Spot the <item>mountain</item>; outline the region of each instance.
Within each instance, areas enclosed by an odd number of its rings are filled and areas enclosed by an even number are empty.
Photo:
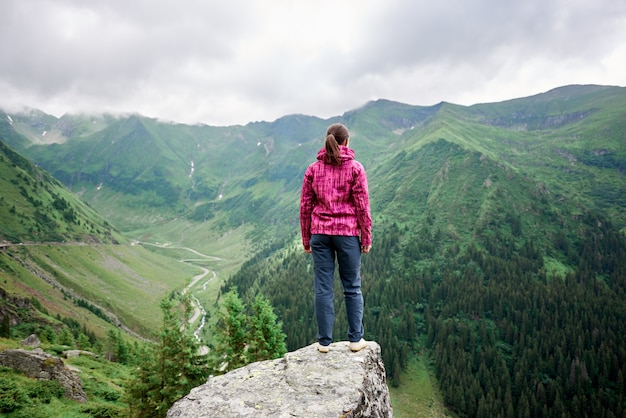
[[[380,343],[392,386],[411,385],[416,378],[405,373],[424,363],[433,365],[446,406],[458,416],[618,416],[623,413],[624,368],[616,360],[624,357],[626,308],[623,296],[626,290],[625,185],[626,144],[625,139],[626,89],[595,86],[569,86],[536,96],[500,103],[463,107],[442,102],[424,119],[395,129],[380,141],[393,144],[385,155],[377,155],[375,164],[367,167],[375,222],[373,251],[363,259],[366,334]],[[246,301],[260,292],[270,297],[284,323],[289,348],[303,346],[315,336],[311,290],[311,261],[296,244],[266,251],[249,260],[223,287],[237,286]],[[348,326],[343,315],[337,315],[334,333],[342,338]],[[401,409],[410,417],[416,405]],[[343,301],[337,301],[336,312],[344,312]],[[428,352],[415,364],[415,353]],[[413,397],[424,389],[414,388]]]
[[[299,246],[298,201],[302,174],[322,145],[325,128],[333,122],[345,122],[351,132],[351,146],[368,173],[374,222],[374,250],[363,259],[366,334],[380,343],[392,386],[409,387],[415,367],[433,368],[446,406],[458,416],[622,416],[624,411],[624,338],[626,274],[626,140],[626,88],[575,84],[537,95],[496,103],[461,106],[445,102],[423,108],[380,99],[327,120],[305,115],[289,115],[274,121],[227,127],[194,126],[166,123],[136,115],[87,117],[67,115],[58,119],[38,113],[5,116],[3,140],[65,184],[129,238],[183,247],[221,258],[214,265],[220,279],[209,295],[199,291],[196,296],[208,307],[223,290],[235,285],[247,304],[260,292],[269,297],[284,326],[290,351],[308,344],[316,337],[312,314],[311,262]],[[338,314],[335,332],[341,339],[347,324]],[[150,254],[166,256],[167,246]],[[336,312],[343,312],[343,301],[337,300]]]
[[[12,128],[17,118],[3,118],[0,122],[0,214],[0,291],[1,296],[0,315],[22,332],[34,331],[46,326],[58,329],[64,323],[69,324],[77,332],[85,332],[103,339],[109,330],[125,329],[132,336],[149,337],[152,329],[158,326],[158,301],[173,289],[181,289],[198,268],[182,266],[178,260],[134,245],[94,209],[79,198],[56,179],[5,143],[24,144],[30,142]]]
[[[567,86],[540,95],[498,103],[465,107],[444,103],[428,107],[412,106],[381,100],[328,120],[300,115],[290,115],[271,123],[264,122],[232,127],[189,126],[165,123],[135,115],[124,117],[63,117],[54,122],[38,114],[29,121],[22,115],[11,115],[21,133],[57,132],[58,143],[48,144],[33,140],[15,147],[59,179],[119,227],[126,230],[137,224],[149,224],[164,214],[169,218],[184,215],[195,221],[219,218],[219,225],[227,229],[253,220],[266,225],[284,222],[284,210],[273,211],[297,198],[300,176],[322,142],[322,133],[329,123],[342,120],[352,132],[355,152],[366,167],[379,167],[402,152],[410,154],[424,145],[441,137],[470,151],[479,152],[519,174],[526,175],[543,184],[553,193],[562,192],[586,207],[601,205],[622,228],[626,225],[624,191],[621,174],[624,170],[623,137],[624,88],[597,86]],[[383,175],[372,176],[372,187]],[[593,175],[598,181],[590,184],[588,177]]]
[[[42,242],[53,241],[58,242],[75,241],[101,243],[116,243],[123,239],[117,230],[65,187],[57,180],[6,145],[4,142],[0,142],[0,189],[3,193],[0,197],[0,217],[3,221],[0,240],[11,242],[29,241]],[[16,135],[5,135],[5,138],[13,138],[17,144],[23,139]],[[0,122],[0,132],[7,132],[6,125]]]

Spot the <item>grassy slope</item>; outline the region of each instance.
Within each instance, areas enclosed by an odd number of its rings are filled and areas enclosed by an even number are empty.
[[[446,411],[441,395],[438,390],[436,380],[426,364],[424,355],[419,357],[412,357],[406,370],[402,373],[400,386],[396,388],[392,387],[390,389],[391,401],[395,418],[437,418],[450,416]]]
[[[160,324],[160,313],[159,302],[173,289],[182,289],[200,269],[181,263],[176,259],[153,252],[140,246],[120,245],[43,245],[13,246],[0,251],[0,282],[9,293],[26,297],[35,296],[52,316],[73,317],[99,336],[104,337],[109,329],[118,328],[114,321],[106,322],[86,310],[77,306],[67,295],[84,299],[112,314],[131,330],[147,338]]]
[[[486,105],[476,108],[465,108],[449,105],[444,106],[435,120],[423,129],[410,133],[409,144],[403,151],[418,150],[427,143],[443,138],[459,145],[468,151],[479,152],[482,158],[487,158],[503,166],[508,173],[526,178],[529,187],[535,187],[552,196],[571,203],[570,207],[574,213],[581,208],[590,208],[604,213],[622,228],[626,227],[626,197],[623,176],[626,171],[626,151],[624,147],[623,132],[626,127],[623,116],[626,112],[626,97],[621,90],[607,92],[601,89],[585,96],[586,100],[578,99],[561,105],[558,111],[547,109],[544,115],[532,106],[535,99],[521,99],[509,103]],[[526,124],[523,129],[501,115],[495,114],[496,110],[509,115],[528,115],[536,126],[531,131]]]
[[[626,168],[626,149],[624,145],[624,133],[626,129],[626,96],[623,88],[607,88],[588,86],[572,86],[540,96],[506,102],[500,106],[484,105],[467,109],[463,118],[481,126],[494,126],[499,129],[491,135],[484,135],[491,143],[497,160],[505,161],[518,171],[541,182],[550,193],[571,198],[579,207],[594,208],[603,212],[622,228],[626,227],[626,196],[623,178]],[[517,122],[511,115],[516,115]]]
[[[13,242],[24,241],[85,241],[116,242],[123,241],[123,237],[107,222],[100,217],[95,211],[79,199],[48,174],[17,153],[0,141],[0,188],[2,192],[0,199],[0,219],[2,219],[2,229],[0,239]]]

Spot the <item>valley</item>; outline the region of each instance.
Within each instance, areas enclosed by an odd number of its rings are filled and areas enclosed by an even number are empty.
[[[160,301],[179,291],[193,295],[193,329],[207,347],[213,342],[209,329],[222,294],[233,286],[248,307],[257,295],[268,297],[286,334],[289,351],[314,343],[311,260],[302,251],[299,235],[298,205],[302,174],[321,146],[326,126],[340,120],[351,129],[351,147],[367,170],[374,221],[374,246],[362,263],[366,334],[381,345],[394,402],[401,402],[396,416],[456,416],[461,417],[530,416],[622,416],[624,412],[626,251],[626,88],[587,85],[565,86],[538,95],[497,103],[463,106],[444,102],[425,107],[378,100],[328,119],[292,114],[274,121],[227,127],[173,125],[137,115],[99,118],[96,130],[88,117],[67,115],[59,119],[40,113],[0,115],[0,280],[5,291],[31,302],[29,315],[11,306],[5,310],[24,328],[12,328],[17,336],[46,324],[78,323],[101,339],[124,323],[124,338],[150,338],[161,325]],[[338,316],[334,332],[343,337],[347,324]],[[336,299],[336,312],[344,310],[342,300]],[[115,314],[113,322],[95,313]],[[56,142],[46,144],[43,131]]]
[[[206,316],[207,311],[198,297],[198,296],[207,291],[208,285],[217,286],[217,273],[202,266],[209,261],[220,261],[221,258],[200,253],[192,248],[184,247],[175,247],[168,243],[153,243],[133,241],[132,245],[153,246],[163,249],[182,250],[191,253],[201,258],[185,258],[178,260],[182,263],[186,263],[202,270],[202,273],[195,275],[187,286],[182,290],[182,294],[190,293],[192,296],[192,305],[194,312],[188,322],[189,326],[193,327],[198,322],[193,333],[196,338],[199,342],[203,341],[201,335],[205,334]],[[201,348],[201,354],[208,354],[208,347],[204,345]],[[208,275],[209,279],[205,279]]]

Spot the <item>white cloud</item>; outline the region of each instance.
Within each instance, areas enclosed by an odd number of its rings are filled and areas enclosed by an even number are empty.
[[[371,99],[382,98],[426,106],[445,100],[466,105],[530,95],[569,83],[626,85],[626,2],[609,0],[529,0],[522,2],[504,2],[497,0],[444,0],[437,2],[418,0],[233,0],[216,5],[200,0],[116,0],[85,2],[81,0],[6,0],[0,19],[0,107],[32,106],[59,116],[67,112],[131,112],[187,123],[230,124],[275,119],[289,113],[304,113],[328,118],[359,106]]]

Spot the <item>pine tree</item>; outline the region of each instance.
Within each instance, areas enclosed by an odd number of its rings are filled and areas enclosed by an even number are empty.
[[[63,327],[60,332],[59,335],[59,343],[63,345],[67,345],[68,346],[73,347],[75,342],[74,338],[72,334],[67,327]]]
[[[122,334],[119,330],[110,330],[107,335],[106,345],[105,352],[105,356],[108,360],[123,364],[129,364],[131,359],[130,352],[129,344],[123,339]]]
[[[281,357],[287,352],[285,342],[286,336],[282,331],[282,325],[276,322],[277,318],[268,300],[262,295],[258,295],[255,299],[252,308],[252,316],[250,319],[250,346],[248,350],[248,357],[251,362],[272,359]]]
[[[91,346],[89,339],[85,334],[81,333],[80,333],[77,340],[76,341],[77,347],[82,350],[86,350],[92,347]]]
[[[10,338],[11,334],[10,319],[8,314],[5,314],[1,323],[0,328],[0,337],[6,338]]]
[[[57,340],[57,335],[54,331],[50,325],[46,325],[40,332],[39,336],[42,341],[47,342],[51,344],[56,344]]]
[[[248,336],[246,330],[247,317],[245,314],[244,304],[238,296],[236,288],[232,287],[223,297],[219,319],[214,329],[217,343],[212,358],[214,371],[217,373],[230,371],[247,364],[246,353],[247,340]]]
[[[281,323],[277,321],[277,317],[268,299],[262,295],[256,296],[250,311],[250,315],[247,314],[247,308],[238,295],[235,287],[225,294],[220,305],[220,316],[214,327],[214,332],[216,344],[212,351],[212,366],[216,374],[227,372],[243,366],[251,362],[266,360],[280,357],[286,353],[286,336],[283,332]]]
[[[191,315],[189,295],[183,295],[180,306],[183,310],[175,311],[172,299],[162,300],[161,307],[163,314],[163,326],[157,344],[146,348],[140,355],[140,364],[128,391],[130,414],[136,416],[164,417],[173,403],[186,394],[194,387],[204,382],[208,376],[209,370],[206,364],[206,357],[198,354],[199,344],[192,335],[188,335],[185,327]]]

